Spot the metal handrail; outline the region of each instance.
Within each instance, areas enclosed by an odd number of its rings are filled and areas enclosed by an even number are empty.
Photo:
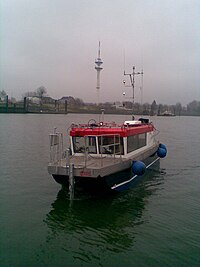
[[[53,134],[49,134],[50,152],[50,163],[53,163],[58,162],[62,159],[64,158],[63,141],[63,134],[58,132],[57,133],[55,128]]]

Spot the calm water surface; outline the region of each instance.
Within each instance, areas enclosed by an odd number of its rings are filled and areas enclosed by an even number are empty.
[[[47,174],[47,166],[49,154],[48,134],[53,131],[55,125],[60,131],[65,132],[72,122],[86,122],[97,115],[40,115],[0,114],[0,266],[116,266],[200,266],[200,146],[199,142],[200,128],[200,117],[152,117],[151,119],[160,133],[158,137],[168,147],[168,157],[160,161],[160,170],[149,172],[137,186],[114,196],[100,196],[96,197],[84,194],[76,194],[74,202],[70,203],[68,193]],[[104,120],[122,122],[129,117],[123,116],[106,115]]]

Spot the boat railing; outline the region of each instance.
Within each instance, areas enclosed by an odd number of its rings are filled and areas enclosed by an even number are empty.
[[[56,127],[53,134],[49,134],[50,152],[50,163],[57,163],[63,159],[64,158],[63,141],[63,134],[58,132],[56,132]]]

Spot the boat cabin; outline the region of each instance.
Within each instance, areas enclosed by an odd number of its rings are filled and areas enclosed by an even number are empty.
[[[148,135],[154,130],[151,123],[144,123],[141,121],[125,121],[123,125],[118,125],[114,123],[108,124],[101,123],[97,125],[98,124],[84,125],[72,125],[70,133],[70,139],[72,155],[80,156],[86,153],[96,156],[114,155],[116,157],[125,157],[137,150],[147,146],[151,141]]]

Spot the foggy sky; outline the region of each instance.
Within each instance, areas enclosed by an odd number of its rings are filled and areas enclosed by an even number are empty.
[[[123,82],[124,78],[123,71],[131,72],[134,65],[137,71],[144,70],[143,102],[151,102],[155,99],[157,103],[172,104],[180,102],[184,105],[195,99],[200,101],[200,33],[199,29],[200,13],[200,0],[194,0],[79,0],[1,0],[0,13],[0,90],[5,90],[10,96],[20,99],[25,92],[36,90],[40,86],[45,86],[49,96],[57,99],[63,96],[72,96],[80,98],[87,102],[97,102],[95,60],[98,54],[98,42],[101,41],[101,57],[104,63],[101,78],[100,101],[121,101],[125,100],[122,94],[125,90],[127,98],[133,94],[131,88],[124,88]],[[138,75],[135,79],[135,102],[141,102],[141,79]]]

